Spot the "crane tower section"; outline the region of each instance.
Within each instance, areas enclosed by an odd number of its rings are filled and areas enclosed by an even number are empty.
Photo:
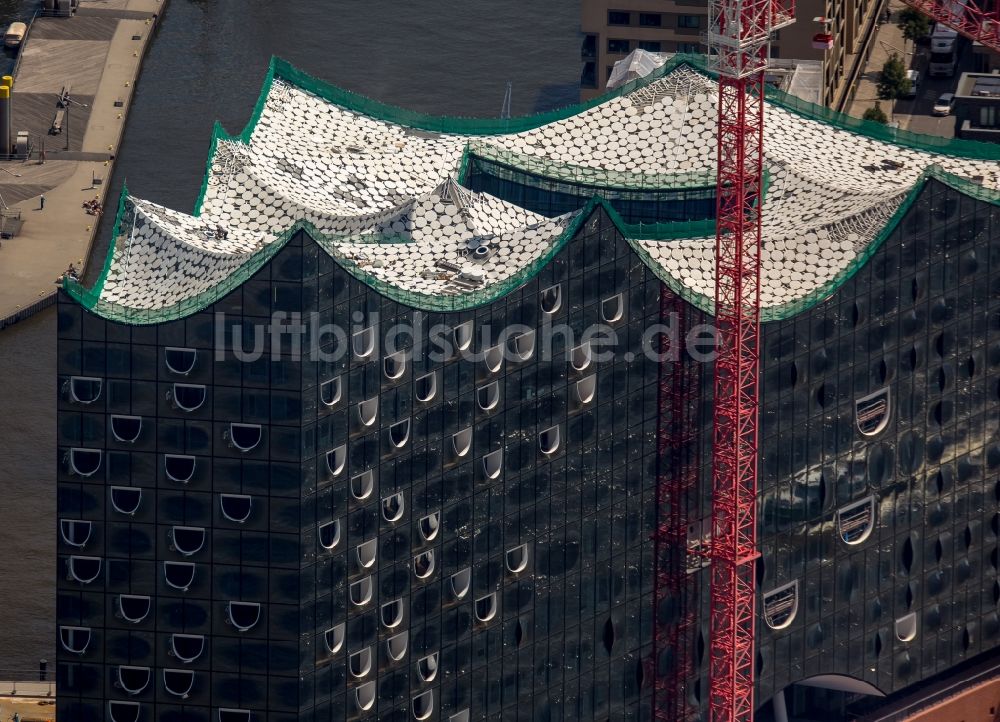
[[[713,471],[710,615],[709,722],[751,722],[754,710],[754,663],[757,454],[761,231],[761,196],[763,172],[764,72],[767,66],[771,33],[793,21],[794,6],[770,0],[709,0],[709,36],[710,63],[719,74],[717,148],[717,184],[715,316],[719,343],[714,376]]]

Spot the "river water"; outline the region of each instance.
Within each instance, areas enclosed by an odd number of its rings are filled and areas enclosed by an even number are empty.
[[[508,82],[512,82],[512,110],[515,115],[542,111],[577,101],[579,90],[579,8],[577,0],[409,1],[399,0],[171,0],[142,70],[109,193],[115,198],[124,178],[133,194],[184,211],[191,211],[199,191],[214,121],[218,119],[230,132],[240,131],[247,121],[258,96],[271,55],[281,56],[314,76],[389,103],[433,114],[498,116]],[[55,506],[55,325],[53,309],[0,333],[0,538],[0,577],[4,599],[0,606],[0,681],[36,669],[40,658],[54,658]],[[0,0],[0,23],[31,16],[38,3],[25,0]],[[107,219],[99,235],[91,270],[98,268],[111,231]]]
[[[230,133],[243,129],[253,109],[271,56],[277,54],[316,77],[385,102],[433,114],[483,116],[499,115],[508,81],[512,83],[512,114],[525,114],[576,102],[579,97],[579,8],[577,0],[547,0],[538,4],[517,0],[406,1],[402,0],[172,0],[149,54],[137,90],[112,188],[117,188],[124,177],[131,193],[179,210],[191,211],[200,188],[213,123],[217,118]]]

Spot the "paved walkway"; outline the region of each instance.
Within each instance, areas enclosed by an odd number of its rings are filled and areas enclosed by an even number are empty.
[[[96,198],[106,205],[107,181],[111,176],[111,162],[121,137],[141,63],[153,31],[154,16],[162,13],[167,0],[80,0],[81,10],[100,10],[99,18],[85,14],[65,19],[45,18],[36,39],[30,32],[11,101],[16,109],[21,92],[22,106],[30,105],[31,99],[50,98],[48,109],[25,117],[24,123],[35,122],[31,134],[63,149],[67,135],[47,136],[47,127],[55,110],[55,96],[66,82],[72,83],[72,96],[89,107],[71,106],[69,115],[79,123],[70,128],[70,153],[62,156],[57,152],[46,153],[44,165],[37,156],[25,162],[0,163],[0,196],[12,196],[6,203],[10,208],[20,210],[23,228],[15,238],[3,240],[0,249],[0,319],[54,292],[55,281],[70,264],[82,269],[99,219],[86,213],[82,203]],[[89,63],[74,64],[71,60],[86,56]],[[39,195],[44,193],[46,206],[42,210]],[[103,181],[95,186],[94,178]]]
[[[879,102],[886,115],[890,114],[892,102],[878,99],[877,85],[882,68],[893,53],[904,59],[905,64],[910,68],[915,48],[914,43],[904,40],[902,31],[897,23],[899,12],[906,6],[897,0],[890,0],[889,8],[892,13],[891,22],[880,25],[873,41],[873,49],[866,67],[860,75],[854,99],[847,111],[850,116],[861,117],[866,110],[874,106],[875,102]]]
[[[41,697],[37,698],[22,698],[0,697],[0,722],[9,722],[15,713],[19,714],[22,722],[54,722],[56,717],[54,699]],[[5,686],[9,683],[1,683]]]

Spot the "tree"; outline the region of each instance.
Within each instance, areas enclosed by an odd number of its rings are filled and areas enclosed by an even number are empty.
[[[905,39],[915,42],[930,33],[930,19],[925,15],[911,7],[907,7],[900,12],[898,24],[902,31]]]
[[[897,54],[893,54],[884,65],[877,85],[879,98],[885,100],[895,100],[906,96],[910,90],[910,83],[905,66]]]
[[[866,110],[863,115],[863,120],[871,121],[882,124],[887,124],[888,119],[885,113],[881,108],[879,103],[877,101],[874,106]]]

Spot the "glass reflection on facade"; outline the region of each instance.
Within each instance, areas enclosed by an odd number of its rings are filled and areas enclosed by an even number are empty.
[[[656,485],[675,449],[657,448],[661,380],[675,370],[643,354],[643,333],[661,320],[661,282],[600,209],[537,275],[499,300],[465,312],[424,314],[421,334],[392,350],[380,347],[388,330],[419,315],[351,276],[302,232],[246,283],[216,304],[181,320],[134,327],[96,317],[61,293],[59,309],[59,597],[58,715],[69,720],[243,721],[340,720],[642,720],[650,715]],[[996,208],[931,180],[882,248],[828,299],[763,328],[761,444],[758,685],[761,704],[797,681],[828,673],[864,680],[885,693],[902,690],[998,644],[997,573],[1000,365],[1000,250]],[[334,361],[297,357],[291,345],[253,362],[215,358],[218,317],[228,338],[271,320],[274,312],[307,314],[362,334],[323,342],[350,346]],[[707,517],[710,501],[711,365],[704,365],[689,414],[699,429],[684,454],[696,465],[699,484],[685,504],[692,516]],[[693,718],[704,712],[704,632],[688,648],[696,680],[686,685]],[[589,352],[578,339],[598,322],[613,329],[619,344],[609,358]],[[438,361],[427,356],[435,326],[455,330],[447,339],[470,348]],[[492,355],[496,331],[516,324],[535,334],[510,341],[515,353]],[[574,336],[544,334],[544,324],[566,324]],[[687,305],[687,324],[711,320]],[[708,590],[704,570],[691,573],[692,584]]]

